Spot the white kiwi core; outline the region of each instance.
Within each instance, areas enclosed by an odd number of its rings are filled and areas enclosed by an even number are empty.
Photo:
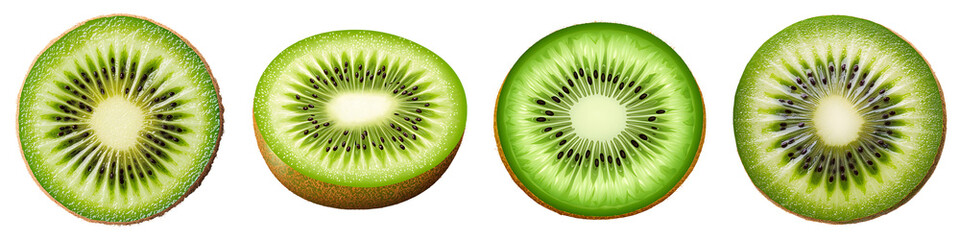
[[[572,125],[575,134],[586,139],[594,141],[610,141],[619,135],[626,128],[626,109],[616,99],[601,95],[592,95],[580,99],[576,104],[572,105],[570,112]]]
[[[98,140],[107,146],[117,150],[123,150],[128,149],[136,145],[138,138],[146,120],[145,115],[142,109],[128,100],[120,96],[115,96],[106,99],[98,105],[92,113],[90,119],[90,125]]]
[[[363,125],[384,120],[397,109],[398,104],[396,99],[388,95],[369,92],[363,93],[345,93],[333,98],[326,106],[328,114],[340,124],[347,126]]]
[[[849,144],[857,139],[865,121],[851,102],[842,96],[830,96],[821,100],[816,109],[813,115],[813,123],[816,133],[825,144],[833,146],[843,146]]]

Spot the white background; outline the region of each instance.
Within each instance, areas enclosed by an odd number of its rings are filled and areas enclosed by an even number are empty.
[[[735,90],[747,61],[765,40],[792,23],[817,15],[840,14],[870,19],[898,32],[922,52],[937,74],[947,98],[948,113],[957,114],[960,71],[957,4],[914,1],[797,1],[780,3],[723,1],[711,2],[653,1],[608,2],[592,1],[525,3],[520,1],[426,2],[309,1],[301,2],[261,1],[257,4],[166,0],[138,3],[131,1],[74,1],[67,3],[31,1],[6,1],[0,8],[0,127],[0,152],[7,153],[0,163],[0,239],[68,237],[142,239],[190,239],[202,236],[237,238],[432,238],[544,237],[605,239],[745,237],[771,239],[850,238],[854,237],[893,238],[928,236],[957,239],[960,209],[960,168],[957,132],[948,134],[940,164],[928,183],[910,202],[889,214],[865,223],[837,226],[803,220],[774,206],[753,187],[739,160],[734,142],[731,117]],[[164,216],[134,226],[111,226],[84,222],[54,204],[32,180],[19,152],[15,128],[17,94],[33,58],[53,39],[82,20],[109,13],[128,13],[149,17],[184,35],[206,59],[219,83],[225,109],[225,130],[216,161],[201,187]],[[690,67],[701,87],[707,110],[706,138],[698,164],[684,184],[666,202],[632,217],[601,221],[563,217],[536,204],[513,183],[500,161],[491,127],[496,93],[510,67],[528,47],[549,33],[571,25],[596,21],[623,23],[645,29],[671,45]],[[469,111],[465,136],[460,151],[445,175],[431,188],[414,199],[389,207],[371,210],[341,210],[312,204],[290,193],[272,176],[259,154],[252,129],[252,105],[255,86],[265,67],[278,53],[296,41],[318,33],[347,29],[367,29],[392,33],[420,43],[444,58],[456,71],[466,89]],[[948,128],[957,131],[955,119]]]

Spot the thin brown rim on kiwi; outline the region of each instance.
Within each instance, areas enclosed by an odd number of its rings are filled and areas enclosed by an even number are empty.
[[[693,160],[687,170],[677,183],[664,195],[650,204],[640,209],[627,213],[610,216],[591,216],[575,214],[560,210],[544,202],[525,187],[521,181],[517,177],[507,161],[502,149],[499,137],[499,131],[497,125],[497,116],[499,104],[500,94],[503,88],[503,84],[501,84],[495,103],[493,122],[494,136],[496,141],[498,153],[503,164],[514,182],[523,192],[537,203],[542,206],[561,215],[584,219],[596,220],[605,219],[612,219],[630,216],[643,212],[657,205],[673,194],[682,184],[690,174],[694,168],[700,155],[705,138],[706,126],[706,111],[704,110],[703,117],[703,123],[699,145]],[[701,101],[702,110],[705,109],[705,104]],[[698,92],[702,98],[702,93],[697,85]]]
[[[941,104],[943,108],[943,130],[941,140],[936,155],[930,168],[923,179],[914,187],[912,191],[908,194],[898,203],[880,212],[867,216],[846,221],[833,221],[818,219],[801,215],[784,207],[770,198],[766,193],[762,191],[751,181],[755,188],[769,201],[779,208],[791,214],[806,220],[816,222],[839,225],[859,223],[877,218],[895,210],[906,203],[914,197],[930,178],[937,166],[942,153],[946,137],[947,125],[947,118],[945,101],[941,85],[934,71],[929,62],[923,55],[911,42],[895,31],[885,26],[882,26],[897,36],[909,45],[921,58],[926,64],[930,70],[936,84],[937,84],[940,96]],[[747,166],[743,166],[745,171]]]
[[[197,179],[185,193],[176,201],[172,205],[153,215],[138,220],[127,222],[116,222],[102,221],[86,218],[69,209],[50,195],[37,180],[30,165],[27,161],[22,148],[23,144],[20,138],[19,114],[14,115],[17,117],[16,126],[18,145],[22,158],[34,183],[42,190],[45,195],[59,206],[75,216],[89,222],[113,225],[130,225],[139,223],[153,219],[162,215],[182,202],[185,198],[196,190],[209,172],[213,162],[216,156],[223,133],[223,126],[224,122],[223,117],[224,108],[222,104],[222,99],[219,93],[219,87],[206,60],[194,46],[185,38],[175,31],[152,19],[137,15],[121,13],[102,15],[87,19],[73,26],[48,43],[44,48],[34,59],[28,69],[25,79],[30,73],[40,56],[50,48],[55,43],[68,33],[92,20],[109,17],[114,17],[118,16],[135,18],[147,21],[160,27],[174,34],[197,54],[211,79],[217,99],[219,110],[219,128],[218,133],[210,159]],[[17,95],[17,113],[20,111],[19,107],[20,95],[26,82],[24,81]]]
[[[448,168],[455,156],[462,141],[462,137],[455,147],[443,161],[426,172],[398,183],[377,187],[352,187],[333,184],[314,179],[302,174],[285,164],[269,147],[263,138],[256,123],[254,115],[253,125],[258,147],[268,167],[273,175],[283,186],[296,195],[315,204],[344,209],[366,209],[379,208],[394,205],[413,198],[432,186],[443,174]],[[351,201],[342,201],[347,198]]]

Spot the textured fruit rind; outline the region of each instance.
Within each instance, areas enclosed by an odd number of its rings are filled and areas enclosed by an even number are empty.
[[[276,178],[290,191],[304,199],[314,203],[332,207],[348,209],[365,209],[389,206],[408,200],[418,195],[434,184],[447,169],[455,156],[459,145],[437,166],[422,174],[398,183],[376,187],[354,187],[331,184],[311,178],[300,173],[287,165],[274,154],[263,140],[255,123],[254,130],[258,140],[258,146],[269,168]]]

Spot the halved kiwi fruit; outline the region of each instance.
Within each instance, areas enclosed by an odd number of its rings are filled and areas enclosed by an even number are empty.
[[[937,80],[924,58],[909,43],[887,28],[867,20],[846,16],[823,16],[803,20],[788,27],[763,44],[747,65],[736,93],[734,112],[734,126],[738,149],[743,165],[756,187],[775,204],[790,212],[807,219],[833,223],[847,223],[867,220],[889,212],[907,201],[918,191],[934,170],[943,146],[946,118],[942,94]]]
[[[463,87],[453,70],[438,56],[422,46],[404,38],[380,32],[360,30],[325,32],[303,39],[289,47],[273,60],[262,76],[257,88],[254,106],[255,129],[260,149],[270,169],[282,184],[299,196],[314,203],[341,208],[373,208],[391,205],[410,199],[431,186],[444,172],[454,157],[464,132],[466,117],[466,101]]]
[[[88,221],[118,224],[137,223],[160,215],[181,201],[199,185],[211,166],[222,131],[222,110],[216,84],[204,60],[188,42],[172,31],[148,19],[124,15],[112,15],[92,19],[81,23],[55,40],[38,56],[25,80],[20,96],[18,115],[18,132],[23,156],[35,180],[53,200],[75,215]]]
[[[525,52],[509,72],[500,91],[496,107],[494,129],[503,163],[517,184],[538,203],[561,214],[583,218],[613,218],[635,214],[654,206],[672,193],[691,171],[699,154],[704,132],[704,109],[698,85],[682,59],[666,44],[652,34],[630,26],[608,23],[589,23],[566,28],[548,35]]]

